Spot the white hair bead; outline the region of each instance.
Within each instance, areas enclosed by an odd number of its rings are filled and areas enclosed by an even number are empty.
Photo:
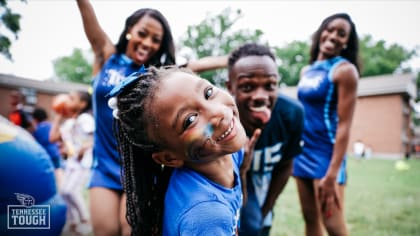
[[[118,114],[118,109],[113,109],[112,114],[115,119],[119,119]]]
[[[112,109],[116,109],[117,107],[117,101],[116,97],[111,97],[108,101],[108,106]]]

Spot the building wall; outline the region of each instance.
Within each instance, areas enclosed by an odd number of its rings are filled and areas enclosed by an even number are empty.
[[[351,154],[352,152],[353,143],[358,139],[371,148],[374,155],[382,155],[400,157],[405,153],[405,146],[403,142],[403,134],[407,132],[410,129],[409,108],[407,112],[408,102],[406,102],[401,94],[389,94],[387,95],[358,97],[352,126],[348,149]],[[407,138],[412,138],[409,134]]]
[[[52,109],[51,106],[52,101],[53,97],[57,94],[39,93],[41,92],[37,93],[37,106],[38,106],[46,110],[48,114],[48,116],[50,120],[54,117],[55,113]]]
[[[2,87],[0,86],[0,107],[0,115],[1,115],[7,118],[11,108],[10,106],[10,102],[9,98],[10,94],[11,93],[10,88]]]

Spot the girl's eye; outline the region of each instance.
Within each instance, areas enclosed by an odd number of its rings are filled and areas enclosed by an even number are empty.
[[[345,32],[347,31],[342,30],[341,29],[338,33],[340,37],[345,37],[347,33]]]
[[[142,31],[139,31],[138,33],[139,37],[143,38],[147,36],[147,33]]]
[[[194,120],[195,122],[197,118],[197,114],[191,114],[193,115],[189,115],[185,120],[183,126],[183,130],[186,130],[193,122],[194,124]]]
[[[153,43],[160,44],[162,40],[159,38],[154,38],[152,39]]]
[[[209,99],[213,94],[214,90],[213,92],[213,87],[208,87],[210,88],[205,89],[204,94],[205,99]]]

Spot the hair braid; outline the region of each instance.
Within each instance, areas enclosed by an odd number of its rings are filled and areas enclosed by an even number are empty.
[[[173,169],[156,164],[150,155],[159,148],[159,144],[153,142],[147,132],[149,127],[156,118],[150,112],[150,104],[153,99],[153,94],[158,87],[160,80],[166,75],[168,70],[161,70],[151,67],[147,73],[140,75],[139,80],[118,95],[118,119],[115,126],[115,130],[120,154],[122,157],[122,174],[123,184],[127,197],[127,220],[132,229],[132,235],[162,235],[162,229],[163,209],[165,194],[169,181]]]

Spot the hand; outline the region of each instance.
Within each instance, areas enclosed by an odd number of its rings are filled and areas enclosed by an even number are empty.
[[[251,165],[253,157],[253,153],[255,145],[261,133],[261,129],[256,129],[253,134],[250,140],[246,143],[245,148],[244,159],[240,168],[240,172],[241,176],[244,175],[246,175],[246,173],[249,169]]]
[[[247,189],[246,174],[250,167],[252,162],[253,157],[253,153],[255,145],[261,133],[261,129],[256,129],[253,134],[250,140],[246,143],[245,148],[244,159],[240,168],[240,174],[242,185],[243,201],[243,205],[245,205],[247,201]]]
[[[319,187],[319,198],[321,205],[321,210],[323,215],[327,218],[331,217],[332,215],[332,209],[334,208],[334,204],[339,209],[341,209],[340,201],[339,201],[337,184],[335,178],[332,178],[324,177],[320,180]]]

